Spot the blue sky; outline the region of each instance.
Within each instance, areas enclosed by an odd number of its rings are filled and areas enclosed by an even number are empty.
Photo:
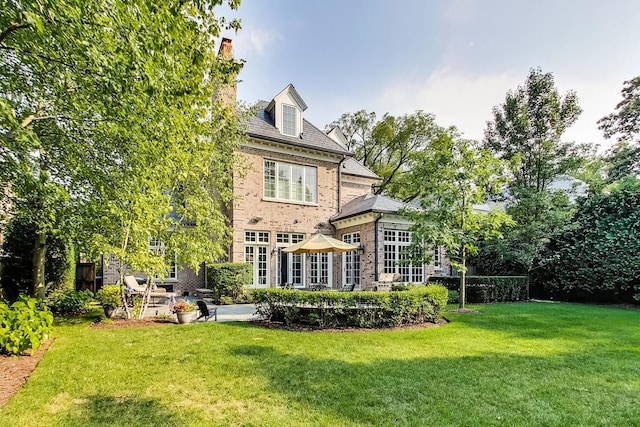
[[[640,0],[581,1],[576,0],[534,1],[463,0],[443,1],[413,0],[322,0],[243,0],[238,11],[219,10],[223,16],[241,18],[243,28],[239,33],[226,32],[222,35],[233,39],[234,56],[246,60],[238,90],[238,99],[250,104],[260,99],[269,100],[288,84],[292,82],[309,107],[304,116],[320,129],[344,113],[363,109],[376,112],[379,117],[388,112],[394,115],[410,114],[416,110],[434,113],[440,126],[456,125],[468,138],[481,139],[493,106],[503,103],[507,91],[522,85],[531,67],[541,67],[544,72],[552,72],[561,93],[571,90],[577,91],[583,111],[579,120],[565,134],[564,140],[608,145],[595,121],[614,110],[624,81],[640,74]]]

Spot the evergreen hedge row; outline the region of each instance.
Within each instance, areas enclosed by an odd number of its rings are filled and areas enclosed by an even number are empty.
[[[377,292],[357,292],[305,291],[282,289],[256,289],[252,291],[253,301],[256,305],[258,313],[270,321],[280,321],[288,325],[296,324],[311,325],[321,328],[355,326],[369,328],[385,327],[426,322],[437,322],[441,317],[447,303],[447,289],[439,285],[428,285],[426,286],[417,286],[405,291]]]
[[[505,302],[522,301],[528,299],[529,282],[527,276],[466,276],[466,303],[482,303]],[[437,283],[441,284],[450,290],[459,291],[460,283],[460,277],[430,277],[428,283]]]

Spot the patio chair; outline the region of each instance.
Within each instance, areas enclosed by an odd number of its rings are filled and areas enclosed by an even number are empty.
[[[355,284],[350,284],[352,285],[343,285],[341,289],[341,292],[353,292],[355,288]]]
[[[146,286],[141,286],[137,281],[134,276],[124,276],[124,283],[127,288],[129,288],[131,293],[136,294],[144,294],[146,290]],[[172,292],[166,292],[166,290],[162,288],[150,292],[150,297],[157,298],[166,298],[170,302],[174,299],[176,294]]]
[[[207,305],[204,300],[197,300],[196,303],[201,314],[197,317],[196,321],[197,320],[204,317],[205,318],[205,322],[209,320],[213,317],[215,322],[216,320],[217,322],[217,311],[218,307],[210,308]]]

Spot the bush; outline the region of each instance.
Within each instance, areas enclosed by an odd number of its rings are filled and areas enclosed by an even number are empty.
[[[208,286],[213,292],[214,303],[219,304],[225,302],[238,303],[245,302],[249,299],[247,285],[252,283],[252,266],[246,263],[224,263],[220,264],[211,264],[207,266],[207,280]]]
[[[288,325],[295,324],[310,324],[321,328],[334,327],[356,326],[369,328],[393,326],[407,324],[439,321],[447,302],[447,289],[439,285],[413,286],[408,291],[393,292],[309,292],[281,289],[256,289],[252,291],[254,303],[257,307],[257,313],[272,321],[281,321]]]
[[[448,293],[448,304],[459,304],[460,300],[460,295],[458,291],[456,290],[449,290]]]
[[[466,276],[466,303],[482,303],[503,302],[522,301],[528,299],[528,293],[529,283],[527,276]],[[460,277],[431,277],[428,282],[441,284],[450,290],[459,291],[460,281]]]
[[[573,219],[574,227],[551,241],[542,257],[544,261],[542,267],[532,272],[532,293],[538,298],[584,302],[613,303],[640,303],[640,207],[640,179],[631,176],[618,181],[601,194],[593,194],[579,202],[577,212]]]
[[[120,285],[104,285],[97,293],[96,297],[99,301],[101,305],[106,306],[118,307],[123,305],[122,300],[122,293]]]
[[[87,290],[82,291],[64,290],[57,290],[50,293],[47,299],[47,304],[53,313],[65,315],[79,313],[88,309],[89,304],[93,301],[93,298],[91,292]]]
[[[25,296],[22,296],[10,306],[3,302],[0,302],[0,353],[19,355],[30,349],[31,354],[45,342],[52,331],[53,315],[44,303],[34,298],[30,298]]]

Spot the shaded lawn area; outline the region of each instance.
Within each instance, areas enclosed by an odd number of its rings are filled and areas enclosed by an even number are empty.
[[[371,332],[295,332],[267,329],[244,323],[214,323],[128,329],[89,329],[81,322],[56,328],[57,338],[25,386],[0,413],[0,425],[99,425],[120,426],[143,425],[168,426],[236,425],[249,426],[365,426],[432,425],[497,426],[640,425],[640,311],[568,304],[531,303],[479,306],[480,314],[446,313],[452,323],[438,328]]]

